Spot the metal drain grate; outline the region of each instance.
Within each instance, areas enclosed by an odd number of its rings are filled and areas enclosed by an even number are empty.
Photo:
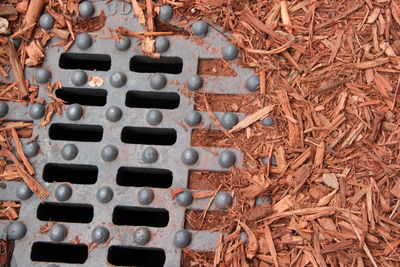
[[[240,151],[212,148],[221,153],[217,156],[201,148],[190,148],[191,130],[197,127],[211,125],[211,121],[207,113],[194,111],[193,99],[182,93],[186,83],[189,89],[222,94],[244,94],[256,89],[259,83],[251,70],[231,64],[237,75],[201,77],[197,75],[199,61],[214,58],[234,59],[236,51],[219,32],[210,27],[203,37],[204,25],[194,24],[191,30],[202,38],[204,44],[200,46],[189,38],[182,36],[168,36],[157,40],[163,51],[160,59],[152,59],[141,55],[141,47],[135,39],[123,38],[117,45],[112,38],[99,38],[108,34],[108,30],[123,26],[134,32],[144,31],[134,18],[131,4],[122,1],[94,2],[96,14],[104,10],[107,16],[106,24],[102,31],[93,35],[81,34],[67,53],[62,48],[49,45],[46,51],[47,58],[42,69],[28,69],[26,77],[40,81],[45,68],[50,72],[52,81],[61,81],[63,88],[57,91],[57,96],[68,102],[62,116],[56,115],[46,129],[38,127],[44,114],[41,105],[26,107],[18,103],[8,103],[9,110],[4,120],[34,121],[33,136],[37,135],[41,153],[31,153],[30,160],[36,171],[36,179],[52,193],[44,203],[25,190],[24,184],[15,182],[1,182],[4,186],[0,188],[0,200],[13,200],[22,203],[18,222],[0,221],[0,238],[16,238],[13,261],[18,266],[68,266],[104,266],[108,263],[123,266],[179,266],[181,261],[181,248],[203,251],[215,250],[218,233],[184,230],[185,209],[201,210],[206,208],[209,199],[193,199],[188,189],[181,193],[173,200],[169,189],[187,188],[189,170],[229,171],[231,164],[241,165],[243,155]],[[242,114],[231,115],[216,112],[216,116],[227,129],[242,118]],[[210,209],[224,209],[231,200],[230,193],[220,192]],[[91,88],[88,84],[88,77],[100,76],[104,83],[98,88]],[[39,97],[49,100],[42,82]],[[42,233],[43,225],[51,226],[50,232]],[[192,127],[182,127],[183,122]]]

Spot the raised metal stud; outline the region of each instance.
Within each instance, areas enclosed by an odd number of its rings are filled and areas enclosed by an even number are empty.
[[[51,30],[53,28],[55,21],[53,17],[50,14],[46,13],[42,15],[41,16],[39,20],[39,24],[41,28],[47,30]]]
[[[66,160],[70,160],[74,159],[77,155],[78,153],[78,149],[76,145],[72,144],[67,144],[62,148],[61,153],[62,158]]]
[[[191,192],[185,190],[177,195],[175,199],[176,199],[177,204],[184,207],[189,205],[191,204],[193,200],[193,196]]]
[[[154,74],[153,74],[150,79],[150,84],[151,88],[156,89],[154,90],[159,90],[165,87],[166,83],[167,83],[167,79],[165,75],[158,73]]]
[[[203,37],[207,34],[209,26],[208,23],[202,20],[199,20],[193,24],[191,28],[193,33],[197,36],[199,37]]]
[[[69,105],[66,111],[66,116],[69,120],[74,121],[81,119],[81,118],[83,114],[83,107],[78,104],[71,104],[73,105]]]
[[[190,76],[186,83],[189,90],[191,91],[195,91],[201,88],[203,84],[203,80],[202,80],[201,76],[197,75],[194,75]]]
[[[176,232],[173,238],[173,242],[176,247],[181,248],[187,247],[191,242],[191,235],[188,231],[184,230],[180,230]]]
[[[247,78],[245,85],[247,90],[254,92],[258,90],[260,86],[260,80],[258,76],[249,76],[251,77]]]
[[[224,47],[222,52],[223,56],[224,59],[229,60],[233,60],[237,58],[239,52],[235,45],[231,44],[228,44],[228,45]]]
[[[107,228],[103,226],[98,226],[92,231],[91,236],[92,242],[98,243],[102,243],[106,242],[109,238],[110,233],[109,232]]]
[[[0,101],[0,117],[4,117],[6,114],[7,116],[7,114],[9,110],[9,108],[6,102],[2,101]]]
[[[271,160],[270,162],[269,157],[265,157],[261,160],[263,160],[263,164],[266,165],[271,164],[271,166],[277,166],[277,163],[275,155],[272,155]]]
[[[117,71],[117,72],[112,73],[109,80],[111,85],[116,88],[119,88],[125,85],[127,81],[127,78],[125,74],[121,72]]]
[[[272,117],[268,117],[264,119],[261,121],[261,124],[264,126],[272,126],[274,123],[274,119]]]
[[[92,38],[89,34],[85,33],[81,33],[76,36],[76,41],[75,39],[76,44],[79,49],[84,50],[88,49],[92,44]]]
[[[105,186],[100,188],[99,188],[96,194],[96,199],[101,203],[107,203],[112,200],[113,196],[113,192],[111,188],[107,186]]]
[[[45,113],[45,109],[44,105],[37,103],[35,103],[29,107],[29,114],[32,119],[39,119],[43,117]]]
[[[62,224],[56,224],[52,226],[49,232],[49,236],[52,241],[63,241],[66,237],[68,233],[68,230],[66,226]]]
[[[27,228],[25,224],[21,222],[12,222],[7,228],[7,235],[9,239],[14,240],[19,240],[23,238],[26,234],[27,232]]]
[[[172,18],[173,14],[173,10],[171,6],[167,5],[161,5],[160,7],[159,18],[160,20],[165,21],[166,21]]]
[[[143,151],[142,156],[142,160],[143,162],[148,164],[156,162],[158,158],[158,153],[156,149],[152,147],[148,147]]]
[[[201,115],[198,111],[192,110],[186,114],[184,119],[185,123],[189,126],[194,126],[198,125],[201,121],[202,119]]]
[[[143,205],[147,205],[151,203],[154,199],[154,193],[151,188],[144,187],[144,188],[139,189],[137,196],[138,202]]]
[[[268,196],[263,195],[258,197],[257,196],[255,203],[256,206],[258,206],[266,202],[270,203],[271,205],[272,203],[272,198]]]
[[[136,243],[140,245],[144,245],[148,243],[149,242],[151,237],[151,233],[149,229],[145,227],[140,227],[136,229],[133,235],[134,241]]]
[[[148,112],[146,115],[146,119],[147,123],[154,126],[154,125],[158,125],[162,120],[163,117],[161,112],[158,110],[153,109],[149,111]]]
[[[35,79],[37,83],[43,84],[48,83],[51,79],[51,72],[48,70],[43,68],[39,68],[41,69],[36,70],[35,75]]]
[[[236,160],[236,156],[232,151],[226,150],[221,152],[220,152],[218,156],[218,160],[217,160],[219,165],[223,168],[228,168],[234,165],[234,164]]]
[[[92,3],[88,1],[84,1],[79,4],[79,13],[81,17],[88,18],[92,17],[95,11],[95,9]]]
[[[24,144],[23,147],[24,154],[28,157],[33,157],[37,155],[39,153],[40,147],[38,143],[39,142],[34,141],[28,144]]]
[[[87,81],[88,77],[86,73],[87,72],[85,72],[81,70],[77,70],[73,72],[71,76],[71,82],[76,86],[80,86],[84,85]]]
[[[215,198],[214,202],[215,206],[219,209],[224,210],[229,206],[232,204],[232,197],[230,193],[226,192],[219,192]]]
[[[116,49],[120,51],[124,51],[128,49],[131,45],[131,41],[129,37],[123,36],[119,39],[120,40],[115,41],[114,45]]]
[[[56,189],[54,194],[56,199],[59,201],[65,201],[69,199],[72,195],[72,187],[68,184],[60,184]]]
[[[119,107],[115,106],[110,106],[106,111],[105,115],[107,120],[111,122],[116,122],[120,120],[122,116],[122,111]]]
[[[248,240],[248,236],[246,232],[241,232],[239,236],[240,239],[244,241],[247,241]]]
[[[180,158],[183,163],[187,165],[192,165],[197,162],[198,158],[198,153],[195,149],[191,148],[186,148],[181,154]]]
[[[169,48],[169,41],[167,37],[163,36],[158,36],[155,41],[156,52],[161,53],[166,52]]]
[[[118,156],[118,152],[119,154],[117,147],[116,147],[112,145],[106,145],[101,151],[101,156],[104,161],[108,161],[109,162],[115,160]]]
[[[26,200],[30,198],[33,194],[33,193],[25,183],[20,183],[16,189],[16,195],[19,199],[24,200]]]
[[[222,125],[224,128],[229,129],[233,128],[238,122],[238,118],[236,114],[232,113],[224,113],[220,121]]]

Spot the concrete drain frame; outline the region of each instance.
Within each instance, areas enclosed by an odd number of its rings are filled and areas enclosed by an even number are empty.
[[[120,259],[135,252],[139,259],[146,255],[147,260],[127,265],[152,266],[180,266],[182,248],[200,251],[212,251],[216,249],[218,232],[184,230],[186,209],[205,210],[210,199],[192,199],[193,190],[186,189],[173,200],[170,189],[187,188],[189,170],[228,171],[232,165],[241,166],[244,155],[238,150],[211,148],[220,153],[216,156],[204,149],[190,146],[192,129],[213,125],[207,113],[194,111],[194,101],[185,94],[183,88],[219,94],[244,94],[257,89],[259,82],[252,70],[239,67],[235,62],[237,50],[218,31],[201,21],[193,24],[191,30],[199,37],[188,37],[176,35],[158,38],[156,42],[164,63],[144,57],[138,39],[123,37],[117,45],[112,38],[101,38],[109,34],[108,29],[115,29],[122,25],[132,32],[141,32],[145,30],[138,22],[129,3],[114,0],[107,4],[102,1],[92,1],[96,17],[103,9],[107,17],[105,25],[100,32],[78,35],[77,39],[67,52],[57,46],[50,46],[58,40],[52,40],[46,49],[46,58],[41,68],[27,68],[25,73],[30,82],[40,84],[39,97],[49,101],[45,86],[49,73],[53,82],[60,81],[63,87],[57,96],[79,104],[67,104],[62,115],[56,114],[45,129],[39,127],[44,115],[44,106],[37,104],[26,106],[19,103],[7,102],[8,112],[3,119],[10,121],[34,121],[33,136],[38,135],[37,143],[23,146],[36,172],[35,178],[50,192],[50,196],[43,202],[31,193],[23,183],[1,181],[0,200],[18,201],[21,205],[18,221],[0,221],[0,239],[15,239],[12,265],[18,266],[104,266],[108,263],[127,267]],[[237,76],[233,77],[213,76],[197,76],[199,59],[224,58],[231,62]],[[215,112],[217,117],[223,125],[229,128],[243,118],[243,114],[224,113]],[[220,191],[209,210],[223,209],[233,201],[230,193]],[[93,88],[88,85],[88,77],[101,77],[103,84],[99,87]],[[198,46],[192,38],[201,38],[203,44]],[[91,62],[95,62],[99,68],[89,69]],[[44,232],[40,230],[46,224],[51,230]],[[139,70],[134,66],[135,62],[139,65]],[[24,144],[28,139],[21,139]]]

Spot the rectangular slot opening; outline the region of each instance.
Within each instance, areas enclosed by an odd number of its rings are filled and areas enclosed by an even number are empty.
[[[224,60],[215,58],[216,59],[204,59],[200,58],[198,62],[198,74],[204,76],[219,76],[232,77],[236,77],[237,75],[236,71],[235,71],[231,65]]]
[[[126,96],[126,100],[125,105],[131,108],[147,108],[170,109],[175,109],[179,107],[180,97],[178,93],[168,92],[154,92],[132,91],[128,91]]]
[[[166,146],[175,144],[177,138],[177,134],[175,129],[169,128],[157,128],[135,127],[123,127],[121,134],[121,141],[125,143],[134,144],[160,145],[164,145]]]
[[[45,202],[38,205],[37,210],[37,218],[42,221],[70,222],[71,223],[90,223],[92,220],[94,215],[93,212],[93,206],[86,204],[57,203]]]
[[[72,104],[78,104],[88,106],[103,106],[106,104],[107,96],[107,91],[103,89],[85,88],[78,88],[64,87],[55,91],[57,97],[65,101],[67,105]]]
[[[106,71],[110,70],[111,66],[111,56],[104,54],[99,54],[77,53],[62,53],[59,60],[59,67],[63,69],[78,69],[96,71]]]
[[[159,73],[178,74],[182,72],[183,66],[183,60],[179,57],[164,57],[156,58],[145,56],[135,56],[130,59],[130,67],[129,65],[130,70],[134,72],[145,73]]]
[[[107,260],[110,264],[118,266],[140,266],[151,267],[164,266],[166,258],[164,250],[155,248],[143,248],[123,246],[112,246],[108,249]]]
[[[0,220],[16,220],[19,218],[20,206],[21,206],[20,202],[11,201],[7,200],[8,201],[0,201]]]
[[[50,125],[49,134],[50,139],[55,140],[75,141],[90,142],[98,142],[102,140],[103,134],[103,127],[99,125],[93,125],[73,124],[55,123]]]
[[[113,211],[112,222],[116,225],[146,226],[162,228],[167,226],[169,221],[169,213],[166,209],[154,208],[146,208],[127,206],[116,206]]]
[[[32,246],[30,256],[32,261],[49,262],[69,263],[74,264],[81,264],[85,263],[88,257],[88,246],[83,244],[54,243],[44,242],[35,242]]]
[[[75,184],[95,184],[97,180],[98,174],[98,167],[93,165],[71,164],[67,164],[49,163],[45,165],[43,172],[43,180],[46,182],[65,182]]]
[[[164,169],[143,168],[129,167],[119,167],[117,175],[117,184],[121,186],[136,187],[142,187],[165,188],[169,188],[172,184],[173,180],[173,176],[171,171]]]

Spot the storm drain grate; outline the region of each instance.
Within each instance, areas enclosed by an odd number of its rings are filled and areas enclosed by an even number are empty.
[[[105,27],[93,36],[86,34],[78,34],[76,42],[67,53],[58,47],[49,45],[46,51],[47,58],[41,69],[27,69],[27,77],[36,77],[36,81],[43,81],[43,75],[50,74],[52,81],[61,81],[62,87],[55,94],[66,102],[63,115],[55,115],[50,125],[45,129],[38,127],[44,115],[44,107],[37,104],[26,107],[17,103],[8,103],[9,110],[4,120],[34,121],[33,137],[38,135],[39,150],[29,151],[30,160],[36,171],[36,179],[52,193],[43,203],[28,191],[23,183],[4,182],[0,190],[0,200],[20,201],[21,207],[18,221],[0,221],[0,238],[16,239],[13,260],[16,266],[105,266],[109,264],[121,266],[180,266],[182,248],[200,251],[213,251],[216,247],[218,233],[184,230],[185,210],[205,210],[209,199],[193,199],[192,192],[186,189],[172,200],[171,189],[187,188],[189,170],[228,171],[232,165],[241,166],[243,154],[239,151],[212,148],[218,155],[197,147],[190,147],[192,129],[212,125],[208,113],[194,111],[194,101],[185,90],[199,90],[219,94],[244,94],[257,89],[259,82],[250,69],[241,68],[232,61],[232,69],[236,75],[198,75],[198,67],[200,60],[219,58],[234,60],[238,51],[217,31],[203,22],[196,22],[192,27],[193,33],[203,39],[204,45],[199,46],[192,39],[182,36],[158,37],[155,43],[162,57],[155,59],[141,55],[141,47],[135,40],[124,37],[117,43],[111,38],[99,38],[108,34],[108,29],[114,29],[122,25],[134,32],[140,32],[144,30],[133,16],[132,5],[123,1],[95,1],[94,5],[97,16],[103,9],[107,15]],[[219,209],[223,210],[233,201],[229,192],[220,192],[211,206],[211,210]],[[216,113],[222,124],[229,129],[242,118],[244,114]],[[89,86],[90,77],[103,80],[101,86],[94,88]],[[40,86],[40,97],[48,101],[44,81]],[[43,231],[45,225],[49,230]]]

